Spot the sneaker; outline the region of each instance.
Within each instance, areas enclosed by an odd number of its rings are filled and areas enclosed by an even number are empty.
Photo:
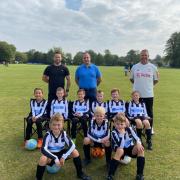
[[[42,147],[43,139],[38,139],[37,148],[41,148]]]
[[[91,160],[90,159],[86,159],[86,157],[83,161],[83,166],[86,166],[91,163]]]
[[[153,126],[151,129],[151,135],[154,135],[155,133],[153,129]]]
[[[148,150],[152,150],[152,142],[150,141],[148,142],[147,143],[147,148]]]
[[[24,146],[23,144],[24,148],[26,148],[26,144],[28,140],[24,140]]]
[[[137,174],[136,176],[136,180],[144,180],[144,176],[141,174]]]
[[[112,175],[108,175],[106,179],[109,180],[113,180],[113,176]]]
[[[80,179],[85,180],[91,180],[91,178],[84,173],[82,173],[83,174],[76,176]]]

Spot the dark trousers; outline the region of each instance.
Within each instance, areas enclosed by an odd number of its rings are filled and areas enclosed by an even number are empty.
[[[30,136],[32,132],[32,127],[33,123],[34,123],[36,124],[37,128],[38,139],[39,138],[43,138],[42,129],[42,123],[44,119],[43,117],[38,118],[36,121],[36,122],[33,122],[32,120],[32,116],[28,116],[26,120],[27,121],[26,134],[26,138],[24,139],[29,140],[30,138]]]
[[[140,101],[144,102],[146,106],[148,116],[151,118],[150,124],[152,128],[153,124],[153,97],[149,97],[151,98],[140,98]]]
[[[71,136],[74,140],[76,138],[77,130],[77,124],[80,123],[84,134],[84,137],[87,137],[87,133],[88,125],[87,127],[88,119],[86,116],[81,116],[83,117],[73,117],[72,120],[71,135]]]

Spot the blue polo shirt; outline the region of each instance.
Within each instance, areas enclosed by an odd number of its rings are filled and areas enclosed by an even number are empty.
[[[75,78],[78,79],[79,87],[82,88],[88,89],[91,88],[96,88],[97,86],[97,80],[100,76],[101,78],[101,74],[97,66],[93,64],[91,64],[87,67],[85,64],[81,64],[83,65],[80,65],[77,69],[75,73]]]

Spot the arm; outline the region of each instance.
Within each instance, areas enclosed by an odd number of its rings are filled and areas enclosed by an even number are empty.
[[[125,144],[124,139],[124,133],[122,136],[121,134],[119,138],[117,134],[117,132],[116,134],[113,130],[111,134],[113,134],[111,136],[112,140],[117,147],[120,148],[124,148],[124,142]]]
[[[66,92],[68,93],[70,88],[71,82],[70,75],[66,76],[66,82],[67,80],[66,87]]]
[[[129,128],[133,137],[136,142],[137,143],[141,144],[141,140],[140,139],[135,132],[130,126]]]
[[[98,85],[102,82],[102,78],[100,77],[98,78],[97,79],[97,86],[100,86]]]
[[[39,114],[35,117],[38,118],[42,116],[45,112],[47,104],[47,102],[46,100],[40,114]]]
[[[43,81],[47,83],[49,83],[49,76],[43,75],[42,78]]]
[[[155,71],[153,77],[153,84],[156,85],[158,83],[159,79],[159,73],[157,69],[157,67],[155,67]]]
[[[65,141],[68,147],[67,152],[66,153],[62,155],[62,158],[65,160],[69,155],[70,157],[70,155],[73,151],[75,149],[75,145],[72,141],[66,134],[64,131],[64,133]]]

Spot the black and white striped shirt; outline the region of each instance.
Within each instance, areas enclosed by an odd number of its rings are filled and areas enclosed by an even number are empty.
[[[108,106],[107,102],[103,102],[93,101],[92,104],[91,109],[91,113],[93,117],[94,115],[94,114],[96,107],[101,106],[99,107],[104,107],[106,114],[108,111]]]
[[[68,118],[68,101],[65,99],[63,99],[59,101],[58,99],[54,99],[51,103],[51,107],[50,116],[51,118],[54,114],[59,113],[66,119]]]
[[[137,105],[134,101],[130,101],[128,107],[128,118],[131,119],[132,119],[136,117],[142,117],[142,116],[144,117],[148,117],[146,107],[144,103],[143,102],[139,102]]]
[[[116,115],[118,113],[125,113],[126,111],[125,105],[125,101],[123,100],[113,101],[115,100],[110,100],[108,103],[109,110],[109,114],[110,118],[114,117],[114,115]]]
[[[108,137],[110,136],[110,132],[109,128],[108,121],[107,119],[104,119],[101,125],[98,125],[95,119],[92,119],[89,126],[88,130],[88,134],[87,135],[90,139],[96,142],[99,142],[100,143],[103,138]]]
[[[46,133],[43,139],[43,144],[41,150],[44,155],[49,158],[55,160],[55,162],[58,162],[59,160],[57,156],[52,153],[56,153],[62,151],[63,149],[67,149],[66,153],[62,155],[62,158],[65,159],[72,153],[75,148],[75,145],[71,139],[67,136],[65,131],[62,131],[59,135],[58,137],[54,137],[56,136],[51,132],[53,131],[50,131]]]
[[[89,116],[90,110],[89,105],[89,101],[87,100],[83,100],[85,101],[81,102],[78,100],[77,100],[73,102],[73,115],[76,113],[80,113],[82,117],[84,115],[85,115]]]
[[[37,102],[37,100],[35,99],[31,99],[30,102],[31,113],[30,113],[32,116],[33,117],[39,118],[40,117],[45,114],[46,114],[46,110],[47,102],[44,98],[41,102]]]

